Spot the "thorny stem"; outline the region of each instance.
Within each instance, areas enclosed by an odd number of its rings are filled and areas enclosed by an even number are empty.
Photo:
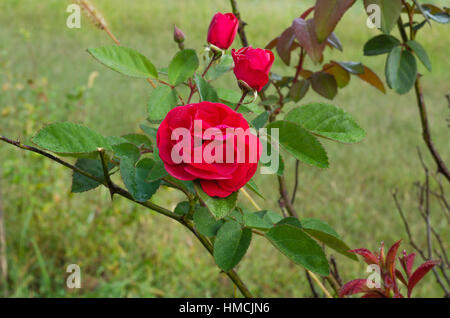
[[[305,54],[304,53],[304,49],[302,46],[299,57],[299,62],[296,69],[296,73],[293,80],[292,85],[294,85],[298,80],[300,73],[301,72],[303,68],[304,58]]]
[[[286,182],[286,180],[284,176],[278,176],[279,186],[279,191],[283,201],[284,205],[291,216],[298,218],[297,212],[296,211],[294,207],[291,203],[288,192]]]
[[[191,79],[189,79],[190,94],[189,95],[187,102],[187,104],[190,104],[192,98],[196,90],[195,87],[195,85],[193,85]]]
[[[107,186],[110,192],[111,200],[113,199],[114,191],[113,183],[112,182],[110,177],[109,172],[107,165],[105,151],[103,148],[99,148],[98,150],[101,161],[104,177],[104,178],[106,181]]]
[[[213,55],[213,56],[207,66],[202,74],[203,79],[204,78],[211,67],[214,63],[216,61],[220,58],[220,55],[214,52]]]
[[[231,279],[241,292],[246,298],[253,298],[253,296],[246,286],[242,281],[238,275],[234,270],[231,270],[224,273]],[[186,226],[198,239],[211,255],[213,255],[213,247],[209,240],[207,238],[196,231],[192,224],[186,222],[182,222],[182,224]]]
[[[333,298],[326,288],[325,287],[320,281],[316,275],[312,272],[306,269],[305,268],[307,275],[308,275],[316,282],[319,287],[324,293],[328,298]],[[250,202],[257,210],[261,210],[261,209],[254,199],[252,198],[244,188],[241,188],[240,190],[246,197]],[[260,233],[255,233],[260,235],[262,234]]]
[[[249,92],[248,90],[243,90],[242,96],[241,97],[235,108],[235,111],[237,111],[242,104],[245,98]]]
[[[291,200],[291,204],[294,205],[296,194],[298,189],[299,173],[299,168],[300,162],[297,158],[295,168],[295,182],[294,186]]]
[[[6,256],[6,252],[7,248],[6,246],[4,216],[2,202],[1,179],[0,182],[0,266],[1,276],[3,283],[3,293],[4,297],[8,297],[8,264]],[[0,170],[0,176],[2,175]]]
[[[242,21],[240,13],[238,9],[236,0],[230,0],[230,2],[232,9],[233,14],[234,14],[239,21],[238,33],[243,47],[247,47],[248,46],[248,42],[244,28],[247,24],[243,21]]]
[[[51,154],[37,148],[23,144],[19,141],[15,141],[0,135],[0,140],[17,147],[25,150],[39,154],[52,160],[97,182],[107,187],[117,194],[131,201],[172,219],[177,221],[189,229],[198,239],[211,255],[213,251],[213,247],[206,237],[196,232],[192,224],[185,220],[182,216],[149,201],[141,202],[136,201],[129,192],[111,182],[111,185],[105,180],[95,176]],[[245,284],[234,270],[225,272],[227,275],[242,293],[245,297],[249,298],[253,297]]]
[[[422,128],[422,133],[423,139],[429,150],[438,168],[438,172],[442,173],[450,183],[450,173],[446,165],[442,159],[434,144],[432,140],[427,113],[425,101],[421,84],[421,74],[418,74],[416,79],[415,86],[415,90],[419,112]],[[397,22],[397,25],[403,41],[403,44],[406,45],[408,38],[401,18],[401,16]]]

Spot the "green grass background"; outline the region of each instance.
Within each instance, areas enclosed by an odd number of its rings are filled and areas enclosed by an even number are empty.
[[[116,297],[233,297],[234,288],[191,234],[172,221],[116,197],[112,204],[106,189],[98,189],[86,194],[70,194],[71,173],[55,163],[0,143],[1,196],[6,234],[8,270],[8,280],[0,280],[2,291],[13,297],[57,296]],[[27,141],[37,129],[50,122],[70,120],[85,124],[106,135],[118,135],[137,131],[146,117],[146,103],[152,88],[145,81],[125,77],[105,68],[90,57],[86,48],[112,44],[111,40],[83,16],[81,29],[67,29],[66,24],[68,1],[2,0],[0,7],[0,134]],[[424,176],[415,150],[418,145],[430,166],[434,166],[423,145],[414,93],[399,96],[389,90],[385,96],[355,77],[349,86],[339,92],[333,103],[348,111],[367,132],[367,138],[359,144],[347,145],[324,142],[331,162],[330,169],[322,170],[304,165],[300,166],[300,186],[296,206],[302,217],[320,218],[332,225],[351,247],[377,249],[382,240],[388,245],[406,236],[390,193],[396,187],[418,242],[425,246],[424,224],[420,221],[413,183]],[[229,12],[230,8],[227,0],[154,0],[150,1],[96,0],[95,4],[104,15],[111,29],[124,45],[135,48],[150,58],[157,67],[166,67],[178,49],[172,39],[173,23],[186,33],[186,46],[202,50],[210,18],[216,11]],[[260,237],[255,236],[248,254],[237,269],[257,297],[307,297],[311,295],[302,269],[291,263]],[[417,39],[427,48],[434,68],[431,74],[420,65],[434,140],[445,161],[450,163],[449,132],[445,119],[450,113],[444,95],[450,92],[448,48],[448,26],[434,24],[432,28],[426,26]],[[314,1],[295,0],[240,0],[238,6],[247,25],[246,31],[252,47],[261,47],[280,33]],[[344,46],[344,53],[327,50],[326,59],[361,61],[383,77],[385,57],[363,57],[362,45],[378,31],[367,29],[362,5],[358,3],[343,19],[336,32]],[[278,197],[273,176],[258,176],[257,181],[267,200],[256,199],[260,205],[276,210]],[[366,265],[336,255],[343,281],[366,276]],[[66,265],[78,263],[82,271],[82,288],[78,290],[65,289]],[[431,273],[416,290],[414,295],[423,297],[442,296]],[[169,189],[161,189],[152,200],[172,209],[183,198]],[[442,234],[444,241],[448,241],[448,223],[438,206],[433,205],[432,222]],[[70,97],[85,89],[91,72],[99,72],[94,84],[78,101]],[[231,72],[218,82],[218,86],[237,89]],[[277,59],[273,70],[282,74],[294,73]],[[293,181],[293,161],[288,159],[286,173],[290,187]],[[325,100],[311,91],[301,103]],[[443,5],[446,1],[427,1]],[[405,240],[403,247],[412,250]],[[240,47],[237,39],[233,47]]]

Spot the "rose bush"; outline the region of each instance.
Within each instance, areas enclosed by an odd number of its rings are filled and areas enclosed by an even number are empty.
[[[188,181],[198,179],[203,190],[210,196],[226,197],[243,187],[253,176],[256,171],[261,150],[261,146],[258,137],[250,133],[245,136],[243,140],[236,133],[229,131],[239,127],[243,132],[249,128],[249,124],[242,115],[221,103],[202,102],[199,103],[176,107],[170,111],[160,125],[157,134],[157,144],[160,156],[168,173],[178,179]],[[176,134],[176,129],[184,128],[189,131],[190,145],[188,151],[181,150],[183,159],[179,164],[175,162],[173,154],[174,148],[184,136]],[[233,139],[233,149],[227,148],[226,140]],[[195,147],[201,147],[200,157],[195,158]],[[215,153],[218,146],[223,148],[222,154]],[[196,130],[195,121],[201,125],[199,128],[200,136]],[[243,149],[245,158],[237,160]],[[233,156],[231,161],[226,158],[229,152]],[[208,148],[216,148],[208,152]],[[215,155],[220,158],[210,158]]]
[[[230,13],[223,14],[219,12],[215,14],[210,24],[208,31],[207,38],[207,42],[221,49],[225,50],[229,48],[233,42],[237,32],[239,24],[239,21],[234,14]]]
[[[258,48],[252,48],[251,46],[242,48],[237,51],[233,49],[231,53],[235,64],[234,73],[237,79],[243,81],[250,87],[255,90],[259,91],[269,82],[269,73],[274,60],[274,56],[272,51]]]
[[[360,63],[331,61],[315,71],[304,68],[305,58],[323,65],[325,49],[329,46],[342,51],[342,45],[333,31],[345,11],[354,4],[354,0],[329,3],[324,0],[317,0],[315,6],[307,10],[277,37],[270,41],[266,48],[275,49],[284,64],[290,65],[291,53],[298,49],[298,62],[294,76],[283,76],[270,71],[275,58],[271,51],[248,46],[231,52],[231,57],[225,52],[234,40],[240,22],[235,15],[217,13],[211,21],[207,38],[211,50],[204,50],[210,57],[204,56],[205,68],[200,72],[200,61],[195,49],[184,49],[185,34],[178,28],[174,28],[174,39],[179,49],[167,67],[156,67],[140,52],[120,45],[96,10],[85,1],[80,2],[102,30],[106,30],[117,45],[87,49],[89,53],[102,64],[124,75],[146,79],[153,87],[148,104],[148,124],[140,126],[143,133],[105,137],[87,127],[73,123],[55,123],[42,128],[31,140],[38,148],[0,136],[1,140],[20,148],[40,154],[73,170],[72,192],[85,192],[103,184],[109,189],[111,197],[118,195],[175,220],[191,231],[214,258],[217,265],[234,283],[245,297],[253,296],[233,268],[241,261],[250,245],[253,233],[262,236],[296,264],[303,266],[310,281],[311,276],[327,297],[332,297],[315,274],[327,279],[337,297],[363,292],[368,296],[400,296],[396,278],[405,284],[410,295],[414,286],[437,262],[429,261],[411,273],[413,256],[407,255],[399,259],[405,269],[406,278],[396,273],[395,262],[399,242],[392,247],[384,259],[384,250],[377,256],[364,249],[352,250],[326,222],[312,218],[299,218],[294,203],[297,191],[299,162],[324,169],[329,166],[328,156],[319,139],[344,143],[358,143],[366,134],[345,111],[336,106],[322,103],[296,104],[285,107],[288,103],[298,103],[311,88],[325,98],[334,99],[339,89],[349,84],[351,73],[384,92],[384,86],[375,73]],[[414,40],[414,31],[409,42],[400,18],[401,0],[395,0],[399,9],[387,31],[397,22],[402,35],[403,45],[397,40],[381,41],[377,36],[364,47],[368,56],[389,52],[387,71],[388,83],[399,92],[407,92],[418,78],[413,51],[428,64],[428,57]],[[272,150],[282,147],[283,153],[274,152],[281,163],[287,155],[296,160],[295,184],[291,196],[285,176],[290,172],[283,165],[269,171],[277,176],[280,196],[278,204],[282,214],[259,207],[242,186],[247,185],[249,189],[263,198],[253,177],[257,168],[262,146],[257,136],[248,132],[250,120],[253,127],[267,130]],[[358,260],[351,252],[365,256],[369,264],[381,266],[384,286],[367,291],[367,279],[354,280],[341,287],[335,263],[331,269],[323,245],[353,260]],[[180,201],[173,211],[150,200],[162,186],[176,188],[188,201]],[[226,88],[215,87],[213,81],[233,68],[234,60],[234,73],[241,89],[242,96]],[[256,210],[250,210],[240,202],[236,192],[240,190]],[[47,152],[77,158],[75,166]],[[250,89],[260,92],[259,100],[244,100]],[[124,189],[112,180],[113,174],[120,173]],[[413,28],[414,8],[405,5]],[[247,42],[243,29],[240,33],[242,44]],[[191,99],[197,97],[200,102],[192,104]],[[312,11],[315,17],[305,20]],[[415,26],[420,29],[425,23]]]

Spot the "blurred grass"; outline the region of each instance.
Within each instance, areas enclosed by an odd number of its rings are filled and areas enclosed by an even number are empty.
[[[7,238],[8,282],[1,282],[14,297],[57,296],[118,297],[124,296],[173,297],[233,296],[233,287],[214,265],[213,261],[189,233],[173,222],[116,198],[112,205],[106,189],[97,189],[88,194],[70,195],[70,172],[36,155],[19,151],[2,143],[0,147],[1,190]],[[85,48],[111,44],[110,39],[83,17],[81,29],[69,29],[65,26],[67,1],[5,0],[0,3],[0,134],[26,140],[44,123],[67,120],[81,122],[106,135],[118,135],[137,130],[146,117],[146,100],[152,88],[145,81],[126,78],[99,65],[86,53]],[[333,103],[351,113],[368,133],[363,143],[351,146],[325,142],[331,162],[331,168],[324,171],[301,164],[300,185],[296,206],[302,217],[320,218],[332,225],[352,247],[378,248],[381,240],[389,244],[406,236],[391,197],[393,188],[399,188],[403,206],[411,221],[411,227],[421,244],[425,243],[424,226],[419,220],[413,182],[421,178],[423,173],[416,155],[416,145],[421,148],[429,165],[433,164],[423,145],[414,94],[399,96],[389,91],[385,96],[354,77],[348,87],[340,91]],[[177,49],[172,39],[173,23],[177,24],[187,35],[186,46],[198,49],[203,47],[210,17],[217,11],[230,11],[228,1],[188,0],[143,1],[97,0],[96,4],[107,20],[111,29],[124,45],[138,49],[160,67],[166,66]],[[310,295],[302,269],[293,265],[259,237],[255,237],[248,254],[237,269],[256,296],[304,297]],[[423,82],[435,144],[446,161],[450,161],[449,132],[445,120],[449,113],[444,95],[450,93],[448,69],[448,26],[433,24],[433,28],[426,27],[419,39],[427,49],[433,65],[432,75],[420,66],[425,76]],[[252,46],[261,47],[287,27],[292,19],[311,5],[312,1],[276,0],[239,0],[240,11],[248,25],[246,30]],[[361,61],[383,76],[384,57],[362,57],[362,46],[376,31],[365,27],[365,16],[359,3],[348,13],[336,31],[344,46],[344,53],[327,51],[326,58]],[[278,194],[274,191],[273,176],[258,176],[258,182],[267,200],[257,199],[260,204],[277,210]],[[365,276],[365,266],[336,255],[344,281]],[[72,263],[80,264],[82,274],[82,288],[78,291],[65,289],[66,266]],[[431,273],[416,291],[416,296],[442,296]],[[170,190],[162,190],[152,200],[172,208],[182,197]],[[448,225],[438,208],[434,207],[433,222],[448,243]],[[236,88],[232,74],[227,74],[217,85]],[[273,69],[282,74],[290,71],[277,60]],[[301,102],[325,101],[313,92]],[[293,164],[291,159],[287,165],[287,179],[292,184]],[[88,80],[93,72],[99,72],[94,85],[88,89]],[[445,5],[445,0],[427,2]],[[84,91],[80,100],[73,96]],[[412,251],[405,241],[403,247]],[[239,47],[238,38],[233,45]]]

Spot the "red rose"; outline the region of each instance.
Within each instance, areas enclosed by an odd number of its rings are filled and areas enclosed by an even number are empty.
[[[213,18],[208,29],[207,42],[219,48],[224,50],[228,49],[231,45],[234,39],[238,29],[239,21],[234,14],[230,13],[223,14],[221,13],[216,13]]]
[[[160,157],[163,162],[168,173],[179,180],[199,180],[202,189],[210,196],[226,197],[244,186],[253,176],[256,171],[261,152],[262,146],[257,136],[248,132],[249,125],[242,115],[236,112],[224,104],[207,102],[193,104],[176,107],[169,112],[159,127],[157,133],[157,145]],[[230,133],[236,129],[241,129],[241,132],[247,131],[245,135]]]
[[[258,48],[255,49],[251,47],[245,47],[238,50],[239,51],[232,50],[232,55],[234,62],[234,72],[237,79],[244,81],[247,85],[256,90],[259,91],[266,85],[269,80],[269,73],[275,57],[271,51]]]

